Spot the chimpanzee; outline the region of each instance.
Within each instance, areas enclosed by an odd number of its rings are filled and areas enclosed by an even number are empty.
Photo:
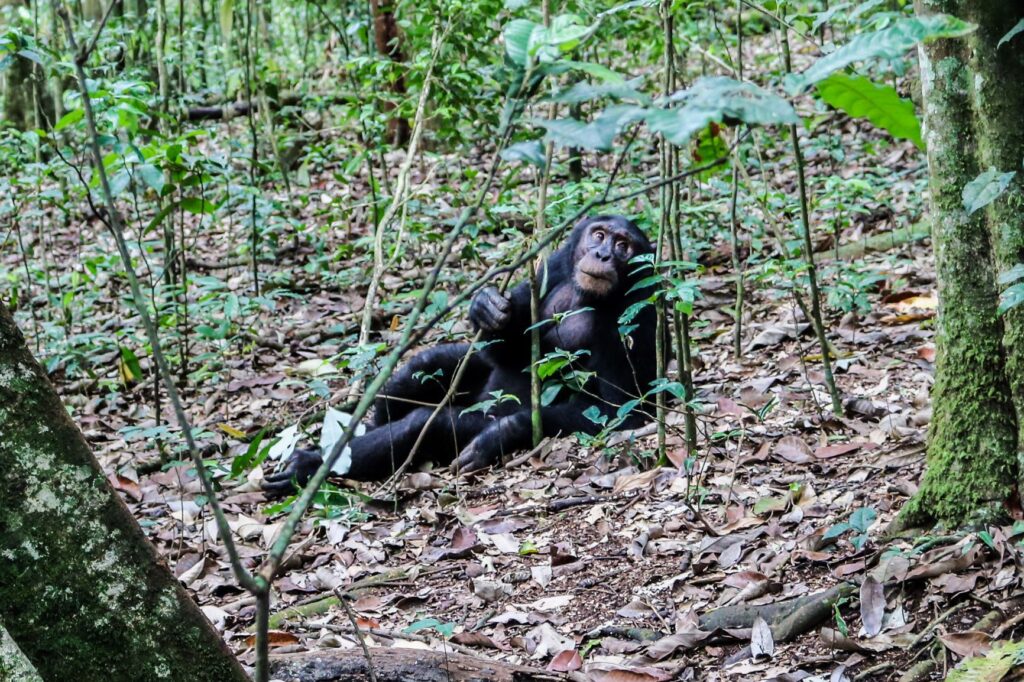
[[[643,394],[656,376],[656,318],[653,306],[643,306],[629,323],[628,336],[620,335],[620,315],[631,306],[652,296],[652,287],[634,288],[651,270],[630,262],[635,256],[653,253],[652,244],[633,222],[619,215],[601,215],[580,220],[563,246],[550,256],[538,275],[547,283],[541,302],[541,355],[559,349],[577,353],[571,367],[585,383],[576,390],[562,389],[552,404],[541,408],[544,435],[599,432],[600,426],[583,413],[594,406],[604,415],[613,416],[620,405]],[[416,457],[418,462],[455,460],[458,471],[470,471],[496,463],[501,455],[531,446],[530,373],[530,288],[524,281],[506,297],[494,287],[482,288],[471,301],[468,318],[486,345],[472,356],[451,405],[443,409],[430,425]],[[417,354],[391,378],[375,403],[373,421],[367,433],[351,440],[351,468],[344,476],[357,480],[379,480],[391,474],[405,460],[434,408],[445,396],[460,360],[467,354],[469,343],[442,344]],[[263,490],[276,495],[292,492],[293,481],[303,486],[323,461],[318,449],[296,450],[281,473],[267,477]],[[495,391],[516,399],[499,399],[486,411],[464,411],[467,407],[492,399]],[[618,428],[636,428],[648,415],[634,410]]]

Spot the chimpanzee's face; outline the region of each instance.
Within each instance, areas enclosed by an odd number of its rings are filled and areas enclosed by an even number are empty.
[[[650,252],[651,246],[647,239],[632,222],[622,216],[600,216],[586,220],[576,227],[578,234],[574,253],[574,267],[573,278],[576,289],[592,298],[603,299],[622,290],[628,278],[630,259],[639,254]]]

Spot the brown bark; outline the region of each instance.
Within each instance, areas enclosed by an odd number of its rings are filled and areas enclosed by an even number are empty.
[[[132,515],[110,485],[76,425],[71,420],[45,373],[30,353],[8,310],[0,303],[0,621],[23,653],[45,680],[153,679],[191,681],[247,680],[246,675],[225,644],[146,539]]]
[[[374,22],[374,38],[377,51],[381,54],[386,55],[399,67],[406,61],[402,46],[401,33],[394,12],[393,0],[369,0]],[[411,132],[408,121],[396,115],[390,119],[388,125],[389,135],[391,143],[396,146],[404,145],[408,140]],[[389,88],[396,98],[405,97],[406,89],[404,76],[400,71]],[[386,102],[385,111],[393,111],[397,106],[392,102]]]

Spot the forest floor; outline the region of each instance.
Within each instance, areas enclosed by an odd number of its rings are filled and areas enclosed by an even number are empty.
[[[934,357],[935,277],[927,241],[857,257],[880,278],[865,295],[870,312],[829,315],[838,382],[848,416],[832,417],[813,332],[784,291],[749,282],[742,358],[732,358],[732,277],[713,261],[701,277],[696,315],[701,439],[693,473],[676,468],[686,459],[678,413],[669,418],[672,467],[642,471],[637,454],[655,447],[649,430],[599,452],[582,447],[572,438],[558,439],[506,468],[459,480],[444,470],[408,475],[394,500],[372,500],[332,517],[311,516],[296,538],[286,575],[276,583],[272,642],[276,653],[331,649],[361,656],[349,617],[332,596],[344,590],[368,644],[454,652],[554,671],[581,671],[593,680],[895,680],[916,665],[934,662],[918,679],[938,679],[962,658],[1019,629],[1021,551],[1012,528],[892,540],[882,535],[922,476]],[[279,298],[229,341],[195,339],[185,355],[199,363],[206,352],[220,355],[220,372],[189,383],[185,396],[202,441],[226,467],[248,447],[243,438],[268,425],[271,434],[324,408],[314,394],[325,389],[335,405],[345,400],[345,381],[316,362],[338,357],[338,338],[357,326],[363,303],[359,291],[308,277],[311,252],[301,247],[283,250],[265,273],[296,273],[287,285],[300,296]],[[111,392],[90,381],[64,379],[58,369],[55,380],[113,483],[171,566],[244,661],[251,662],[254,602],[237,587],[193,471],[185,464],[143,475],[136,470],[150,451],[147,428],[158,428],[170,415],[155,411],[149,382]],[[283,516],[268,513],[257,471],[247,478],[222,477],[222,501],[244,557],[254,565],[265,555]],[[251,274],[244,263],[229,267],[236,241],[229,229],[206,229],[189,248],[193,268],[213,272],[234,291],[251,290]],[[104,243],[99,224],[75,221],[52,232],[54,268],[78,268],[84,246]],[[98,305],[86,323],[94,332],[126,324],[117,282],[112,282],[109,305]],[[802,598],[812,603],[787,620],[753,621],[746,607]],[[859,219],[854,240],[893,229],[893,212],[878,211]],[[900,146],[890,149],[886,167],[920,169],[921,156]],[[389,300],[423,273],[413,268],[384,280]],[[816,595],[847,584],[835,606],[814,609]],[[340,192],[336,180],[312,177],[312,195]],[[329,265],[336,270],[366,267],[362,254]],[[818,258],[828,263],[834,253],[824,244]],[[335,229],[335,245],[351,236]],[[390,339],[386,315],[381,338]],[[116,373],[113,353],[106,371]]]

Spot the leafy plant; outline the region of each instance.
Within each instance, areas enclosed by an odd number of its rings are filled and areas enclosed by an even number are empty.
[[[856,550],[861,550],[869,538],[868,531],[878,516],[874,509],[862,507],[857,509],[852,513],[848,522],[842,522],[829,527],[822,537],[822,542],[838,538],[847,533],[852,533],[850,540]]]

